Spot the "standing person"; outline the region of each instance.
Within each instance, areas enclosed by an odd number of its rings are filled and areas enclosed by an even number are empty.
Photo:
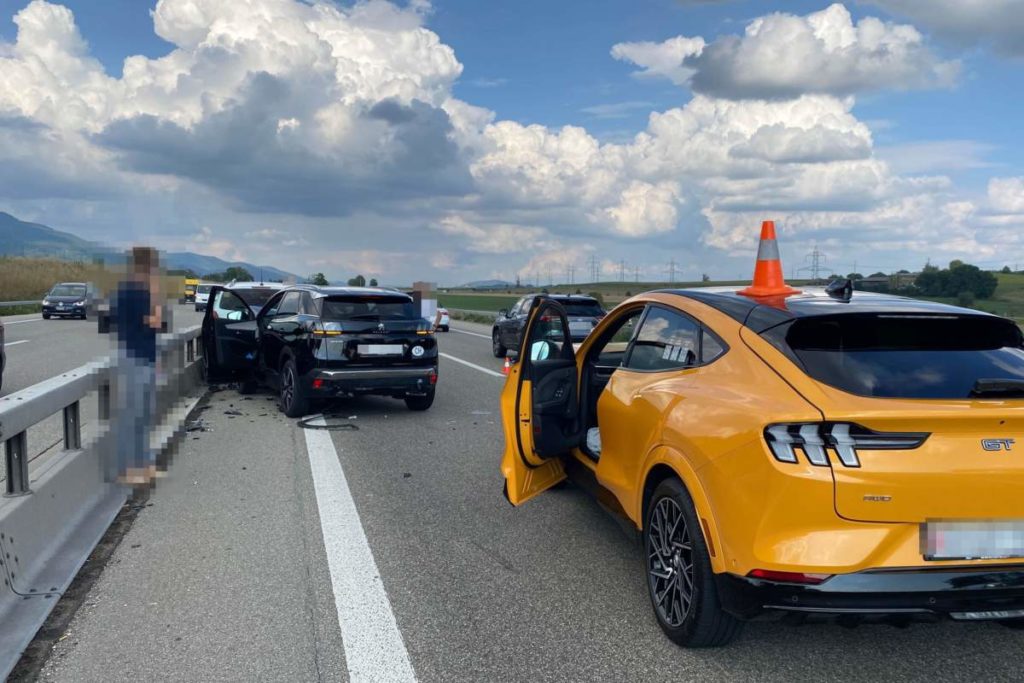
[[[162,326],[162,317],[157,252],[149,247],[136,247],[131,250],[128,276],[118,287],[113,304],[113,318],[118,344],[116,382],[117,386],[117,404],[115,417],[117,460],[120,483],[139,487],[149,485],[156,475],[155,455],[149,446],[155,402],[156,356],[156,336]]]

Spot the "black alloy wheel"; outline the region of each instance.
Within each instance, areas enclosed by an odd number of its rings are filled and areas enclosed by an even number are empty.
[[[506,347],[501,343],[499,330],[495,328],[492,332],[492,351],[494,356],[498,358],[504,357],[507,352]]]
[[[692,500],[681,481],[670,477],[657,486],[646,509],[643,535],[645,555],[644,564],[650,597],[657,621],[667,636],[678,645],[694,648],[723,646],[733,640],[742,629],[742,622],[722,609],[706,544]]]
[[[292,418],[301,417],[306,414],[308,401],[300,384],[294,360],[288,358],[283,365],[281,375],[280,398],[280,408],[285,415]]]
[[[693,547],[689,529],[678,504],[672,497],[663,497],[657,501],[650,518],[650,528],[646,542],[649,587],[658,615],[665,623],[674,628],[681,627],[693,604],[694,586]]]

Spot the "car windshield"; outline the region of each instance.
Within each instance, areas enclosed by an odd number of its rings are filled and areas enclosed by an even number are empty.
[[[1020,329],[1011,321],[994,317],[967,315],[963,316],[873,315],[849,314],[802,319],[765,332],[764,336],[798,363],[811,377],[844,391],[864,396],[894,398],[964,399],[973,396],[981,380],[1024,381],[1024,353]]]
[[[406,297],[394,296],[330,296],[323,300],[322,307],[322,318],[327,321],[362,320],[413,320],[419,318],[419,314],[413,301]]]
[[[212,286],[213,285],[199,285],[196,290],[197,293],[204,294],[208,294]]]
[[[254,310],[258,310],[275,294],[280,290],[269,288],[241,288],[234,291]]]
[[[83,285],[72,285],[63,284],[57,285],[50,292],[49,296],[58,297],[84,297],[86,294],[86,287]]]

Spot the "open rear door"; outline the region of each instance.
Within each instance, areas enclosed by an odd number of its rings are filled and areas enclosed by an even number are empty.
[[[577,367],[566,312],[557,302],[538,296],[531,306],[522,336],[518,362],[512,368],[502,396],[502,409],[505,443],[502,470],[506,480],[505,495],[511,504],[519,505],[565,479],[565,472],[560,457],[570,452],[580,441],[578,386]]]
[[[257,329],[256,316],[243,298],[237,292],[214,286],[211,290],[202,325],[203,365],[207,381],[228,379],[251,372],[255,367],[257,344]]]

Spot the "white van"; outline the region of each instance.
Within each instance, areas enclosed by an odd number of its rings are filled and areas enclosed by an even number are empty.
[[[209,294],[213,284],[207,283],[200,283],[196,288],[194,303],[196,312],[205,311],[209,298]]]

